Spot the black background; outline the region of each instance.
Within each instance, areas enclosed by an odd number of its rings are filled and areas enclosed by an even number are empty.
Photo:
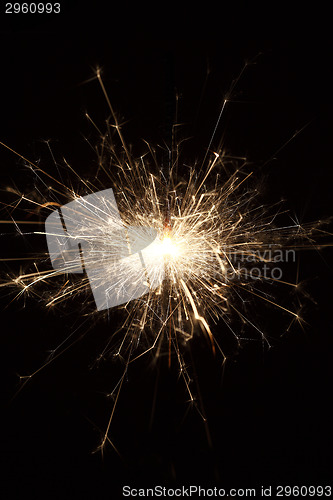
[[[103,455],[91,453],[100,440],[99,429],[105,429],[111,404],[103,395],[112,389],[120,370],[111,361],[95,371],[89,368],[114,327],[115,317],[108,323],[98,322],[83,339],[31,380],[14,400],[10,401],[18,386],[17,374],[30,373],[40,366],[48,353],[78,323],[80,305],[66,314],[47,314],[36,300],[10,302],[11,297],[2,289],[1,354],[4,372],[1,449],[4,477],[2,498],[120,498],[122,485],[143,486],[187,484],[241,488],[275,485],[327,485],[332,474],[331,358],[332,354],[331,290],[332,274],[329,250],[306,252],[300,256],[300,275],[312,300],[306,301],[304,330],[296,326],[282,338],[290,319],[254,303],[251,311],[273,340],[274,348],[268,352],[258,343],[245,343],[238,356],[231,356],[223,371],[208,349],[197,341],[192,350],[213,444],[208,444],[204,426],[195,408],[188,411],[187,396],[175,370],[153,368],[144,359],[134,366],[123,388],[110,435],[122,455],[121,459],[109,446]],[[222,136],[227,149],[262,166],[296,131],[308,124],[259,174],[265,178],[264,199],[271,203],[284,197],[291,214],[306,222],[329,216],[332,184],[330,63],[332,46],[329,31],[329,14],[319,3],[308,9],[301,5],[246,3],[176,6],[171,4],[125,5],[62,1],[63,13],[59,16],[6,16],[1,4],[1,105],[0,140],[31,160],[54,169],[42,140],[51,139],[54,154],[65,157],[80,174],[87,175],[96,161],[82,136],[95,137],[84,116],[86,109],[101,127],[109,112],[97,82],[83,83],[93,77],[96,66],[102,67],[104,81],[115,109],[128,122],[123,132],[137,155],[145,150],[142,139],[161,144],[168,131],[170,95],[180,94],[179,121],[184,124],[179,135],[195,137],[186,147],[190,162],[203,156],[231,81],[240,73],[245,61],[258,56],[239,82],[216,135],[213,144],[217,147]],[[1,188],[14,184],[30,190],[31,176],[17,157],[4,149],[0,150]],[[2,235],[2,256],[14,255],[34,243]],[[160,375],[153,423],[149,425],[156,375]],[[279,298],[292,305],[295,298],[283,289]],[[223,339],[223,323],[216,328]],[[295,270],[291,268],[289,278],[295,279]],[[207,67],[211,72],[206,84]]]

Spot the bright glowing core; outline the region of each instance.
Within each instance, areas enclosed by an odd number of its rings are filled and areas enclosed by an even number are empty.
[[[163,255],[170,256],[172,257],[177,255],[178,254],[178,250],[176,246],[172,240],[169,236],[165,236],[161,242],[161,251]]]

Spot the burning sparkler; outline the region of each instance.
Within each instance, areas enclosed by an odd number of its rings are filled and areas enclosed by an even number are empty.
[[[33,261],[34,269],[8,279],[3,285],[18,288],[17,297],[33,291],[44,299],[47,307],[54,308],[78,297],[91,304],[91,289],[98,309],[106,311],[116,305],[124,312],[123,324],[111,337],[101,356],[110,353],[125,360],[123,375],[114,390],[115,402],[101,444],[101,450],[108,440],[113,446],[109,433],[114,411],[129,364],[139,357],[151,353],[155,358],[167,353],[169,366],[175,360],[188,392],[190,401],[194,402],[189,374],[184,359],[185,346],[194,336],[204,335],[213,350],[225,360],[223,343],[214,332],[214,323],[221,319],[239,344],[242,334],[234,328],[231,319],[237,317],[256,332],[263,343],[270,344],[265,335],[238,305],[238,297],[252,298],[281,309],[289,314],[292,322],[302,322],[298,312],[277,304],[272,296],[263,288],[264,284],[281,282],[294,287],[298,284],[281,281],[282,271],[276,265],[287,253],[307,244],[321,224],[317,223],[305,227],[295,223],[283,228],[274,225],[277,207],[268,208],[257,202],[258,192],[249,186],[252,172],[246,160],[232,158],[223,151],[210,151],[211,142],[201,165],[185,168],[179,144],[171,147],[167,169],[162,166],[157,152],[147,143],[147,155],[136,158],[130,153],[100,74],[97,70],[97,77],[111,112],[111,118],[97,148],[98,160],[98,175],[93,182],[80,178],[82,189],[78,192],[28,160],[24,159],[41,183],[48,182],[48,198],[41,199],[40,191],[29,197],[15,191],[19,198],[6,210],[16,209],[27,202],[43,212],[49,211],[44,230],[33,232],[47,237],[52,267],[46,253]],[[227,103],[227,98],[222,107],[220,118]]]

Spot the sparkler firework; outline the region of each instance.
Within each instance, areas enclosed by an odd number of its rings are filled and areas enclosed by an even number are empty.
[[[281,206],[265,207],[260,201],[260,194],[251,181],[254,170],[245,158],[236,158],[227,154],[223,148],[212,150],[213,134],[203,159],[187,167],[188,158],[183,158],[181,144],[175,140],[171,146],[155,147],[146,142],[147,153],[136,159],[129,148],[98,69],[96,76],[112,114],[102,134],[89,115],[86,116],[101,136],[97,147],[98,171],[92,180],[79,177],[80,187],[75,190],[71,184],[52,176],[37,165],[23,158],[41,185],[47,186],[47,197],[38,189],[30,196],[11,190],[19,197],[5,208],[12,216],[22,207],[30,213],[32,205],[41,220],[45,213],[49,222],[34,233],[60,244],[61,237],[66,240],[57,255],[53,255],[49,245],[53,269],[46,251],[39,256],[31,256],[32,267],[16,276],[9,276],[2,286],[18,288],[15,298],[34,293],[49,308],[66,308],[71,301],[79,300],[87,314],[95,307],[92,295],[93,290],[100,316],[108,316],[110,307],[117,305],[123,323],[112,334],[100,357],[111,355],[123,361],[123,374],[113,390],[114,405],[100,444],[102,450],[107,442],[114,446],[110,436],[110,427],[122,385],[130,364],[140,357],[151,355],[154,360],[166,355],[170,367],[175,365],[184,382],[190,400],[204,418],[204,410],[196,400],[186,359],[187,347],[195,337],[203,337],[209,344],[213,354],[220,357],[222,364],[226,358],[222,337],[214,332],[214,324],[221,320],[239,345],[246,328],[246,338],[254,336],[269,347],[270,341],[247,312],[246,303],[250,300],[279,309],[290,316],[290,324],[303,321],[298,311],[276,302],[271,285],[297,287],[299,282],[291,283],[282,280],[283,262],[294,259],[296,249],[319,247],[314,238],[323,232],[322,221],[303,226],[295,222],[281,228],[275,222]],[[233,86],[222,106],[219,122],[233,90]],[[64,347],[63,342],[46,364],[59,355]],[[103,291],[105,303],[98,305],[96,290],[99,297]],[[66,162],[67,171],[75,175],[74,169]],[[18,228],[27,220],[13,222]]]

